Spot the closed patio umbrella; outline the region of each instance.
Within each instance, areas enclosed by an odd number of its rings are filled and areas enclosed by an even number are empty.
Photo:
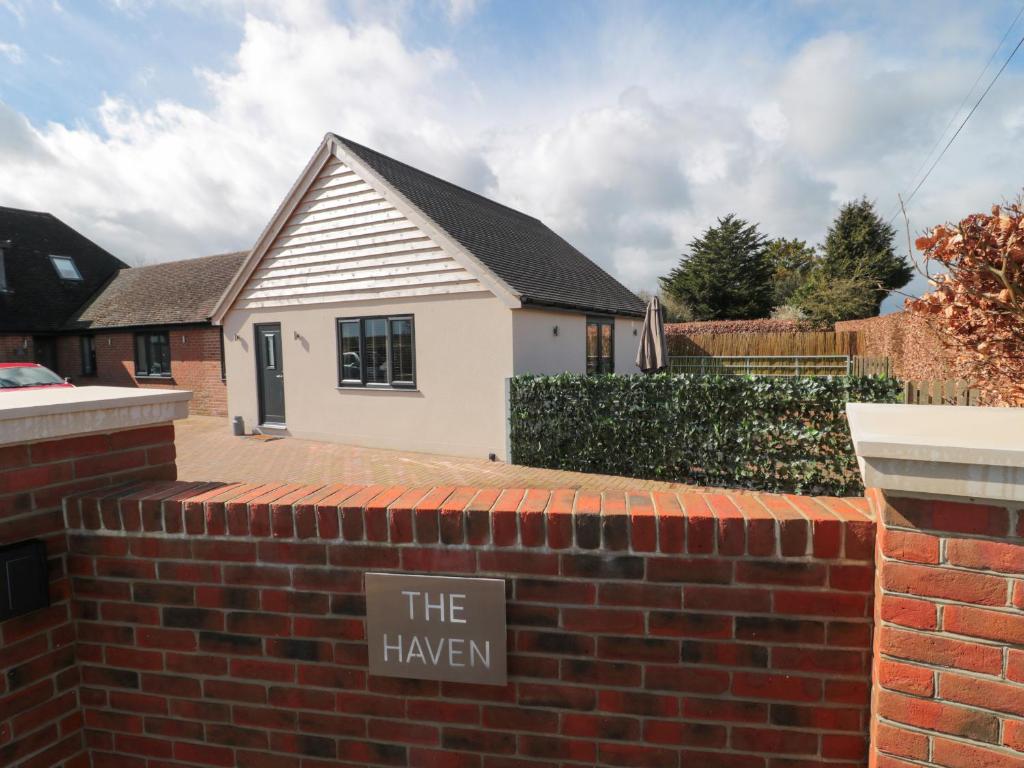
[[[661,307],[659,298],[655,295],[650,301],[645,314],[638,352],[636,358],[636,365],[645,373],[653,373],[668,367],[668,353]]]

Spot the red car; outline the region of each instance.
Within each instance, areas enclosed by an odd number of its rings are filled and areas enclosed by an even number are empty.
[[[7,390],[15,390],[36,389],[53,387],[70,388],[75,386],[49,369],[37,363],[0,363],[0,391]]]

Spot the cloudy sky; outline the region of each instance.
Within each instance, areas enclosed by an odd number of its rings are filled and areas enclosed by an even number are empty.
[[[250,246],[325,133],[332,130],[539,217],[632,288],[653,287],[695,235],[729,211],[761,223],[765,233],[819,242],[841,202],[867,194],[886,216],[895,213],[897,194],[913,188],[933,146],[956,127],[946,129],[1020,9],[1020,0],[698,2],[524,0],[351,0],[347,2],[211,0],[0,0],[0,204],[52,211],[131,264],[189,257]],[[1024,50],[1009,66],[909,208],[914,231],[1017,197],[1024,185]],[[969,108],[1024,33],[1021,17],[967,101]]]

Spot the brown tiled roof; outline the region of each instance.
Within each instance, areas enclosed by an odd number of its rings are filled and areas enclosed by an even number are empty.
[[[120,270],[67,324],[68,329],[94,329],[200,323],[209,321],[218,300],[249,252],[241,251]]]

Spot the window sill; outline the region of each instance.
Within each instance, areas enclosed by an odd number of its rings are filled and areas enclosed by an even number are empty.
[[[420,393],[419,387],[397,387],[386,385],[369,386],[352,384],[353,385],[339,385],[334,388],[338,391],[371,392],[402,393]]]
[[[138,381],[157,381],[168,382],[173,381],[173,376],[169,375],[141,375],[137,374],[133,377]]]

